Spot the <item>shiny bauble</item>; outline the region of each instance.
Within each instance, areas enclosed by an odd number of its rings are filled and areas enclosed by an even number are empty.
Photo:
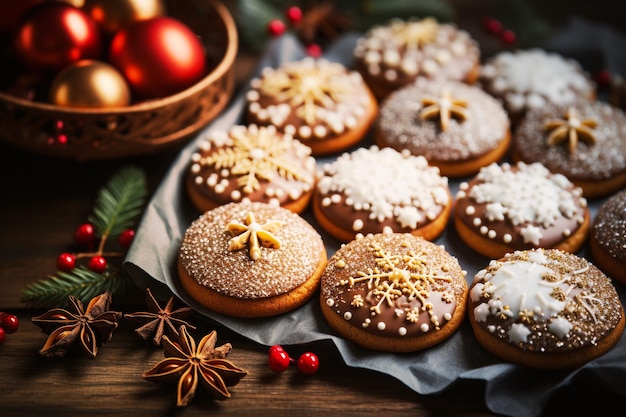
[[[44,71],[57,71],[72,63],[76,62],[82,59],[96,59],[101,57],[102,45],[100,30],[96,22],[82,10],[64,2],[50,1],[35,6],[26,13],[22,22],[19,26],[15,35],[14,42],[17,57],[20,62],[30,69]]]
[[[52,103],[60,106],[78,108],[106,108],[128,106],[131,102],[131,95],[129,87],[125,79],[117,69],[108,63],[96,60],[81,60],[61,70],[54,78],[50,87],[49,98]]]
[[[111,42],[109,50],[108,61],[118,68],[126,78],[129,83],[135,99],[142,100],[167,96],[181,91],[195,84],[206,74],[206,55],[204,46],[192,30],[179,20],[169,17],[161,16],[146,20],[134,22],[115,34]]]
[[[47,0],[21,0],[17,1],[13,0],[0,0],[0,34],[10,34],[16,30],[22,18],[30,8]]]
[[[163,0],[85,0],[84,9],[100,26],[105,33],[109,34],[113,34],[132,22],[144,20],[158,16],[162,16],[166,14],[166,8]]]

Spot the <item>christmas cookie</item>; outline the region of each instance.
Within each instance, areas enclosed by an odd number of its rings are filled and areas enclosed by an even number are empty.
[[[472,180],[460,184],[456,197],[454,224],[459,235],[466,244],[485,257],[496,259],[516,250],[538,248],[556,248],[571,252],[577,252],[587,240],[590,224],[590,215],[586,200],[582,195],[582,191],[561,174],[552,173],[540,163],[529,164],[521,163],[513,165],[506,163],[501,165],[494,163],[481,169]]]
[[[535,109],[529,109],[514,135],[512,156],[514,160],[520,160],[528,163],[540,162],[553,172],[561,173],[583,190],[583,195],[588,198],[605,197],[626,186],[626,114],[620,110],[600,101],[578,101],[565,106],[545,106]]]
[[[378,111],[378,105],[372,93],[359,74],[338,63],[308,57],[298,61],[287,62],[276,68],[265,68],[259,77],[252,80],[250,89],[247,94],[247,121],[259,125],[274,125],[279,131],[290,135],[310,147],[314,156],[334,154],[346,150],[361,141],[369,129]]]
[[[515,127],[528,109],[537,109],[549,104],[565,105],[571,103],[577,99],[595,99],[595,85],[579,63],[555,53],[548,52],[540,49],[521,50],[501,52],[488,59],[481,68],[479,80],[482,87],[489,93],[501,100]]]
[[[569,369],[578,367],[606,353],[618,342],[624,330],[624,312],[618,295],[609,278],[588,261],[573,254],[555,249],[535,249],[515,252],[492,262],[477,273],[470,288],[468,307],[468,315],[475,337],[481,346],[504,360],[535,368],[546,369]]]
[[[597,265],[608,275],[614,280],[626,285],[626,245],[626,188],[611,197],[600,206],[593,223],[590,234],[590,247],[592,256]]]
[[[312,205],[315,218],[322,228],[341,242],[348,242],[359,236],[378,233],[412,233],[423,237],[428,240],[433,240],[441,234],[447,223],[451,212],[452,198],[449,189],[447,177],[441,176],[437,167],[430,166],[424,156],[413,156],[407,151],[399,152],[391,148],[380,148],[373,146],[369,148],[360,148],[350,153],[345,153],[332,162],[323,165],[314,192]]]
[[[330,259],[322,276],[320,300],[322,312],[329,325],[342,336],[367,349],[391,352],[407,352],[421,350],[440,343],[452,335],[464,321],[468,287],[466,280],[466,272],[462,270],[457,260],[442,247],[417,236],[402,233],[372,235],[352,241],[341,247]]]
[[[238,317],[264,317],[277,315],[297,308],[310,299],[319,288],[320,277],[327,261],[326,249],[318,232],[300,216],[282,207],[259,202],[225,204],[204,213],[189,226],[185,233],[180,246],[177,267],[181,284],[189,296],[209,310],[226,315]]]
[[[501,104],[494,98],[477,87],[454,81],[436,81],[420,78],[414,83],[393,92],[381,103],[379,114],[374,126],[374,140],[381,147],[389,146],[399,150],[408,149],[413,155],[423,155],[430,164],[438,167],[442,175],[453,177],[473,175],[482,167],[501,159],[507,151],[510,143],[509,119]]]
[[[451,24],[440,23],[432,18],[404,20],[395,19],[384,25],[374,26],[358,40],[353,52],[355,68],[359,71],[376,96],[381,99],[387,96],[390,92],[409,84],[419,77],[431,79],[437,78],[472,83],[477,80],[480,60],[480,52],[477,42],[466,32]]]
[[[213,131],[201,140],[196,151],[191,156],[191,160],[185,180],[187,193],[196,208],[202,212],[209,210],[226,203],[244,201],[258,201],[282,206],[296,213],[301,213],[307,207],[311,197],[315,181],[316,160],[311,156],[311,150],[288,134],[278,132],[274,126],[260,127],[253,125],[245,126],[237,125],[226,131]]]

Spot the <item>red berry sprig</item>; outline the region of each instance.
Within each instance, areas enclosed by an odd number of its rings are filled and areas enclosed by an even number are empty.
[[[15,315],[4,312],[0,312],[0,345],[3,344],[6,338],[6,334],[13,334],[18,330],[19,326],[19,319]]]
[[[64,272],[71,272],[76,266],[79,259],[89,258],[86,266],[92,271],[98,273],[105,273],[108,264],[107,257],[119,257],[125,255],[120,252],[105,252],[104,247],[106,236],[100,237],[100,242],[95,252],[93,246],[96,241],[95,228],[91,223],[85,223],[78,226],[74,233],[74,237],[75,243],[81,247],[87,248],[88,252],[70,253],[66,252],[62,253],[57,257],[56,264],[58,270]],[[121,247],[125,249],[129,249],[135,234],[134,229],[124,229],[118,237],[118,242]]]
[[[277,37],[282,35],[286,32],[288,25],[295,26],[301,23],[303,19],[303,12],[301,8],[297,6],[291,6],[285,10],[285,15],[286,23],[282,20],[277,18],[273,19],[268,23],[267,30],[270,36]],[[322,49],[320,45],[316,43],[311,43],[306,45],[306,51],[309,56],[316,58],[320,57],[322,54]]]
[[[500,41],[506,45],[511,46],[515,44],[517,40],[517,36],[513,30],[505,28],[501,21],[495,18],[491,17],[485,17],[483,20],[483,27],[487,33],[500,39]]]
[[[313,352],[304,352],[299,358],[297,362],[289,356],[282,346],[278,345],[272,345],[268,351],[268,366],[273,372],[280,373],[284,372],[292,363],[296,363],[299,370],[306,375],[313,375],[319,370],[319,359]]]

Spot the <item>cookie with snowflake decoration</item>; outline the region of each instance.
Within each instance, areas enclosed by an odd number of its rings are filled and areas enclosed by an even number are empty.
[[[379,100],[385,98],[389,93],[413,82],[419,77],[430,79],[440,79],[472,83],[477,80],[480,66],[480,50],[477,42],[465,31],[450,23],[441,23],[433,18],[403,20],[395,19],[386,24],[374,26],[358,39],[353,54],[354,65]]]
[[[330,259],[321,279],[320,305],[324,316],[330,326],[342,336],[367,349],[391,352],[410,352],[424,349],[442,342],[451,336],[464,321],[468,290],[466,274],[456,259],[442,247],[420,237],[404,233],[370,235],[344,244]]]
[[[378,103],[358,72],[350,70],[340,63],[308,57],[300,60],[285,62],[279,68],[264,68],[259,77],[252,79],[246,97],[246,117],[248,122],[260,125],[273,125],[280,131],[290,135],[310,147],[314,156],[335,154],[353,147],[364,138],[375,118],[378,110]]]
[[[212,131],[200,140],[197,150],[192,154],[186,177],[186,191],[195,207],[202,212],[230,202],[249,201],[257,201],[282,206],[296,213],[301,213],[307,208],[310,201],[315,181],[316,162],[309,147],[296,140],[289,134],[278,132],[274,126],[237,125],[226,131]]]
[[[326,248],[319,233],[305,220],[297,214],[285,208],[261,202],[241,202],[222,205],[199,216],[186,230],[179,249],[177,266],[180,283],[190,297],[209,310],[234,317],[266,317],[281,314],[298,308],[312,297],[319,288],[320,277],[327,262]]]
[[[567,105],[547,105],[540,108],[529,109],[515,131],[512,148],[513,161],[540,162],[550,170],[564,175],[583,190],[583,195],[588,198],[604,197],[626,187],[626,113],[606,103],[598,101],[579,100]]]
[[[420,78],[416,82],[392,92],[380,105],[379,114],[374,124],[374,141],[381,147],[389,146],[400,151],[406,149],[415,155],[423,155],[430,164],[438,167],[442,175],[453,177],[460,177],[476,174],[481,167],[500,160],[507,153],[510,142],[510,123],[506,112],[498,101],[478,87],[455,81],[436,81]]]
[[[596,98],[596,87],[589,75],[578,62],[553,52],[549,52],[541,49],[534,48],[525,50],[503,51],[491,57],[481,66],[480,71],[479,83],[484,90],[501,100],[515,127],[529,109],[538,109],[549,104],[566,105],[578,99],[588,100]]]
[[[570,369],[578,367],[607,353],[619,340],[624,330],[624,312],[616,290],[607,276],[586,259],[561,250],[541,248],[515,252],[490,263],[476,274],[470,287],[468,305],[468,316],[477,342],[495,355],[507,361],[538,369]]]
[[[626,188],[607,199],[600,207],[594,219],[590,234],[590,248],[593,259],[600,268],[609,276],[614,280],[626,286],[626,276],[624,272],[626,269]]]
[[[350,153],[345,153],[333,161],[322,166],[314,192],[312,205],[314,217],[322,228],[341,242],[348,242],[359,236],[378,233],[410,233],[421,236],[428,240],[434,240],[443,232],[450,216],[452,205],[452,198],[447,177],[441,176],[438,168],[430,165],[424,157],[411,155],[408,150],[400,152],[392,148],[381,148],[373,146],[367,148],[360,148]]]
[[[530,249],[539,247],[560,249],[574,253],[582,247],[588,236],[590,225],[590,214],[586,199],[582,196],[582,191],[561,174],[550,172],[546,167],[539,163],[528,164],[521,162],[513,165],[506,163],[500,164],[494,163],[482,168],[475,177],[460,184],[455,200],[454,225],[461,239],[470,247],[487,258],[496,259],[516,250]]]

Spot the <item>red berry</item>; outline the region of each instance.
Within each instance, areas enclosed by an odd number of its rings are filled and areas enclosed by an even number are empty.
[[[97,273],[101,273],[105,271],[107,264],[107,262],[105,258],[101,256],[97,255],[91,258],[88,263],[88,268]]]
[[[268,365],[271,370],[278,373],[285,371],[288,367],[291,361],[291,359],[287,353],[282,347],[277,345],[271,347],[269,351],[268,360]]]
[[[56,265],[58,270],[65,272],[69,272],[75,268],[75,263],[76,259],[74,255],[70,253],[61,253],[57,258]]]
[[[2,345],[4,343],[6,335],[5,331],[1,326],[0,329],[0,345]]]
[[[497,35],[501,33],[503,29],[503,27],[502,23],[498,20],[494,18],[490,17],[486,17],[483,21],[483,26],[488,33],[495,35]]]
[[[131,244],[135,234],[135,230],[133,229],[126,229],[121,232],[121,233],[119,237],[119,242],[122,247],[126,248],[130,247]]]
[[[86,246],[90,246],[93,242],[94,236],[94,229],[93,225],[89,223],[86,223],[79,226],[76,230],[74,235],[76,243],[80,245]]]
[[[317,58],[321,56],[322,54],[322,49],[320,45],[315,43],[310,43],[312,44],[307,45],[306,50],[307,54],[312,57]]]
[[[501,33],[500,37],[503,43],[510,45],[514,44],[516,40],[516,36],[514,32],[511,30],[505,30]]]
[[[0,326],[4,331],[6,333],[10,334],[14,333],[18,330],[19,326],[19,320],[16,315],[5,313],[0,313]]]
[[[292,23],[295,24],[299,23],[302,19],[303,14],[301,9],[300,8],[296,6],[292,6],[287,9],[285,13],[286,18]]]
[[[282,35],[285,31],[285,26],[284,22],[278,19],[272,19],[268,24],[268,31],[270,35],[274,36],[278,36]]]
[[[298,359],[297,365],[300,371],[305,374],[310,375],[314,374],[318,371],[319,365],[319,359],[314,353],[310,352],[306,352],[300,356],[299,361]]]
[[[599,88],[605,88],[609,86],[611,82],[612,76],[611,72],[606,69],[604,69],[597,72],[593,75],[593,78],[597,84]]]

